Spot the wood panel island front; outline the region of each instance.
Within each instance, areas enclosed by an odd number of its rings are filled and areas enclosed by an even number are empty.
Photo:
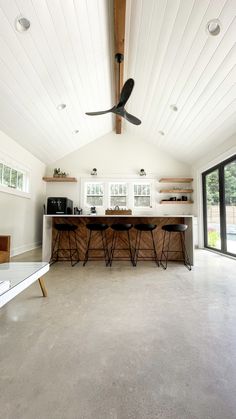
[[[133,225],[140,223],[150,223],[158,225],[154,232],[154,236],[156,248],[158,254],[158,258],[160,258],[164,235],[162,228],[163,225],[170,224],[186,224],[188,227],[185,233],[185,243],[191,265],[194,264],[193,228],[193,215],[163,215],[149,214],[147,215],[65,215],[44,215],[43,228],[43,252],[42,257],[45,262],[50,261],[53,240],[55,236],[55,223],[59,224],[63,223],[74,224],[78,226],[77,232],[80,260],[84,260],[88,232],[86,226],[86,224],[94,222],[105,223],[109,226],[114,223],[130,223]],[[171,249],[178,251],[181,250],[181,246],[179,234],[175,233],[172,233],[171,242]],[[149,235],[144,233],[143,236],[143,248],[150,247],[149,242],[150,238]],[[175,260],[182,259],[182,254],[174,252],[169,255],[169,260]],[[131,232],[131,239],[133,246],[135,242],[136,232],[132,227]],[[108,243],[110,243],[112,231],[108,228],[107,235]],[[148,254],[140,251],[140,256],[146,258],[144,257]],[[122,241],[120,245],[122,248]]]

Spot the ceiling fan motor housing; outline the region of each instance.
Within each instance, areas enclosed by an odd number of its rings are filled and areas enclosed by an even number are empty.
[[[123,62],[124,58],[124,55],[120,53],[116,53],[115,56],[115,58],[116,62],[120,63]]]

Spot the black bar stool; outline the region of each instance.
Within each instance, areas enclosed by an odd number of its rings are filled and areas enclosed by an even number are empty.
[[[187,230],[188,226],[184,224],[172,224],[168,225],[164,225],[162,228],[164,231],[164,237],[162,249],[160,262],[161,266],[165,269],[167,269],[168,259],[168,254],[171,253],[181,253],[183,254],[183,258],[184,264],[187,268],[187,269],[191,270],[191,266],[187,251],[186,249],[185,242],[184,232]],[[170,246],[171,233],[174,233],[172,232],[179,233],[180,235],[182,251],[169,250]],[[169,235],[168,240],[167,248],[165,251],[166,232]],[[163,256],[165,261],[164,263],[162,262],[163,258]]]
[[[154,238],[153,231],[154,230],[158,227],[154,224],[144,223],[142,224],[136,224],[134,227],[137,231],[135,243],[134,264],[137,265],[137,262],[139,258],[139,252],[140,250],[149,252],[153,252],[153,256],[144,257],[142,258],[143,260],[147,259],[154,260],[158,266],[160,266],[157,255]],[[143,232],[149,232],[151,236],[152,242],[152,247],[150,248],[140,248],[140,244],[142,233]]]
[[[112,241],[110,253],[110,266],[112,266],[113,259],[120,260],[130,260],[133,266],[134,266],[134,261],[132,253],[131,243],[129,231],[133,227],[132,224],[121,223],[119,224],[113,224],[112,223],[111,228],[113,231]],[[120,235],[120,233],[127,233],[127,237],[128,247],[124,248],[118,248],[116,247],[117,241],[117,239]],[[123,258],[119,257],[115,257],[114,254],[117,251],[127,251],[129,252],[129,256]]]
[[[71,261],[71,266],[75,266],[79,261],[79,255],[77,239],[76,231],[79,226],[72,224],[55,224],[54,228],[56,229],[57,233],[52,248],[52,252],[50,261],[50,265],[58,261]],[[67,240],[68,246],[67,248],[61,247],[61,241],[63,238]],[[67,256],[60,256],[61,251],[70,254]],[[75,247],[72,247],[72,236],[73,234],[73,239]],[[76,258],[74,257],[76,254]]]
[[[106,263],[106,267],[109,263],[109,255],[107,241],[106,235],[105,231],[108,229],[108,225],[101,223],[90,223],[86,225],[86,226],[89,231],[89,235],[88,238],[86,251],[83,265],[84,267],[89,259],[89,251],[103,251],[104,257]],[[94,248],[90,247],[91,242],[92,238],[92,232],[96,233],[100,233],[100,238],[102,243],[102,247],[98,247]],[[94,256],[94,257],[89,260],[100,259],[101,259],[101,256]]]

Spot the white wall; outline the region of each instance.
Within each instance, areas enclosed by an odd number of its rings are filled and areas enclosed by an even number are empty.
[[[90,174],[92,168],[96,167],[98,171],[98,175],[96,179],[100,177],[137,177],[140,169],[144,168],[147,173],[147,177],[154,177],[156,180],[156,194],[155,201],[157,206],[158,212],[162,213],[179,214],[183,213],[186,214],[192,213],[191,205],[159,205],[157,204],[161,199],[161,195],[158,195],[158,190],[164,187],[164,184],[158,184],[158,179],[162,177],[179,177],[183,176],[188,177],[191,175],[191,167],[173,158],[165,152],[159,150],[156,146],[126,134],[118,135],[111,133],[103,137],[76,151],[55,162],[51,165],[47,167],[47,176],[52,175],[54,167],[57,167],[80,180],[85,177],[93,178]],[[47,183],[47,196],[64,196],[74,200],[74,206],[80,206],[80,182],[75,184],[65,183]]]
[[[40,245],[42,237],[42,225],[43,205],[45,201],[46,186],[42,179],[45,172],[45,165],[9,137],[0,131],[0,156],[4,159],[14,160],[28,169],[30,173],[30,198],[27,198],[3,192],[0,191],[0,234],[11,235],[11,253],[12,255],[24,252]]]
[[[233,135],[225,141],[218,147],[213,150],[195,163],[192,172],[192,176],[194,179],[194,189],[196,192],[196,197],[194,206],[193,211],[197,215],[198,219],[198,237],[199,247],[204,247],[203,224],[203,211],[202,188],[202,173],[221,162],[227,159],[236,154],[236,135]]]

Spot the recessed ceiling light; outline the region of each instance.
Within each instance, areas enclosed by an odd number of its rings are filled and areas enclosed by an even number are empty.
[[[62,110],[66,108],[66,104],[62,104],[64,103],[60,104],[57,106],[58,111],[59,110]]]
[[[15,22],[15,27],[18,32],[24,32],[28,30],[29,30],[30,26],[30,22],[27,18],[20,16],[19,18],[18,16]]]
[[[206,27],[207,33],[211,35],[212,36],[217,36],[220,32],[221,28],[221,24],[219,20],[217,19],[213,19],[208,22]]]
[[[162,130],[158,131],[158,135],[159,134],[163,136],[165,135],[164,131],[160,131]]]
[[[174,111],[175,112],[179,111],[178,110],[178,107],[176,105],[172,104],[171,106],[170,104],[170,109]]]
[[[75,130],[71,133],[75,134],[79,133],[79,130],[77,129]]]

